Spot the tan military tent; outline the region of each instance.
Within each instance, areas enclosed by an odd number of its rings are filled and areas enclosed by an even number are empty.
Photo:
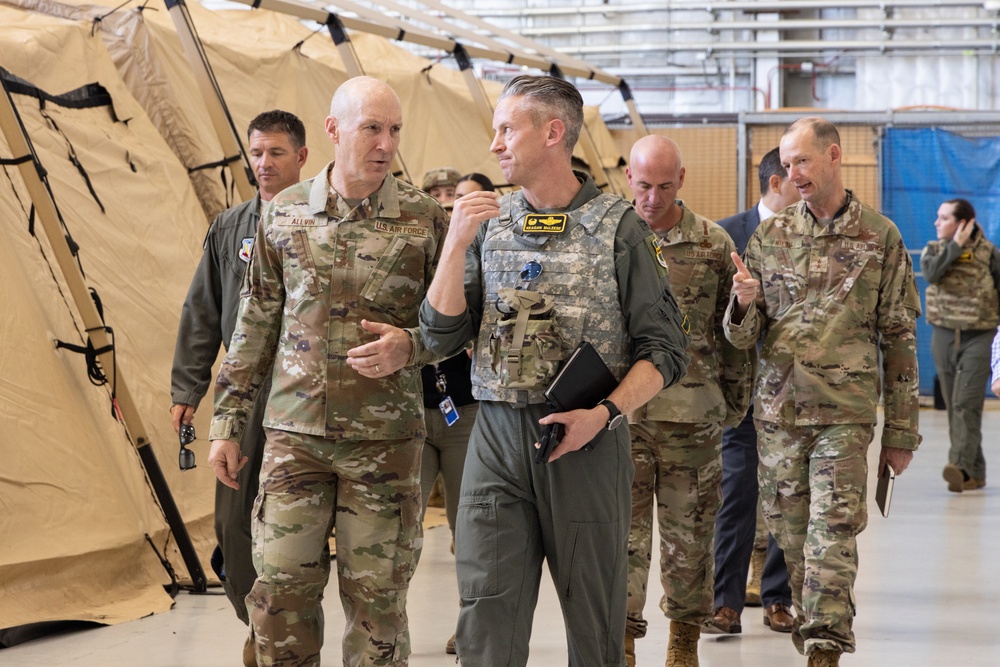
[[[113,328],[118,373],[126,378],[168,483],[206,572],[214,539],[211,516],[215,477],[204,463],[208,444],[200,439],[194,446],[200,466],[183,474],[176,466],[177,442],[169,422],[169,373],[179,313],[210,219],[237,199],[208,111],[169,15],[161,5],[121,6],[42,0],[0,0],[0,64],[10,75],[13,100],[47,179],[89,285],[99,294],[107,327]],[[0,359],[0,401],[4,405],[0,446],[0,628],[53,620],[91,620],[113,624],[170,608],[169,577],[157,554],[164,556],[179,579],[189,576],[133,445],[112,413],[110,385],[92,386],[84,356],[56,348],[54,340],[84,346],[88,337],[50,245],[66,241],[41,234],[18,166],[7,163],[0,178],[0,220],[6,241],[0,251],[3,281]],[[193,3],[188,7],[236,127],[242,135],[251,117],[268,108],[283,108],[298,114],[306,124],[310,156],[304,174],[313,176],[334,154],[322,128],[333,90],[348,77],[341,56],[326,33],[315,34],[296,19],[264,11],[210,12]],[[415,56],[381,38],[352,32],[352,42],[367,73],[390,82],[404,102],[404,128],[400,154],[408,176],[417,180],[427,169],[447,165],[504,180],[489,149],[490,139],[461,73]],[[620,155],[595,109],[587,109],[587,124],[613,187],[621,185]],[[206,435],[210,406],[206,400],[195,423],[199,433]],[[0,160],[16,158],[0,132]],[[597,174],[593,152],[577,151]],[[495,99],[500,86],[488,83],[486,92]]]
[[[3,279],[0,360],[0,402],[3,406],[0,488],[0,627],[57,619],[120,621],[168,609],[171,603],[162,586],[170,581],[150,544],[179,562],[168,546],[167,527],[148,486],[136,452],[112,414],[109,388],[90,385],[83,356],[54,348],[55,339],[79,345],[86,341],[77,307],[68,297],[64,278],[54,264],[51,244],[33,223],[32,204],[16,167],[6,164],[0,186],[0,218],[4,239],[0,255]],[[76,22],[0,7],[0,63],[26,83],[12,96],[43,167],[90,286],[100,295],[108,326],[113,327],[120,372],[126,373],[169,472],[176,453],[167,416],[170,352],[177,325],[177,304],[183,299],[192,267],[199,257],[205,218],[186,172],[123,83],[103,43]],[[204,549],[208,549],[210,471],[201,467],[182,480],[170,474],[171,485]],[[0,157],[13,157],[6,141],[0,136]]]

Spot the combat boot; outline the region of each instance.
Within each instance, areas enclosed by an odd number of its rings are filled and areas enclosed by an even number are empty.
[[[627,667],[636,667],[635,642],[635,638],[626,632],[624,644],[625,659]]]
[[[669,637],[665,667],[699,667],[697,649],[701,628],[697,625],[682,623],[670,620]]]
[[[761,590],[762,586],[762,576],[765,564],[767,550],[754,548],[752,552],[750,564],[749,579],[746,587],[745,602],[745,606],[755,607],[762,606]]]
[[[252,633],[246,640],[242,652],[242,660],[244,667],[257,667],[256,652],[255,653],[256,646]]]
[[[821,649],[813,651],[808,658],[807,667],[839,667],[839,659],[841,652],[834,650],[825,650]]]

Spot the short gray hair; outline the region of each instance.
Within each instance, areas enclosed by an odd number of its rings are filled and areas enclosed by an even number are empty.
[[[508,81],[498,100],[510,97],[521,96],[530,100],[532,104],[531,113],[536,126],[540,125],[550,118],[557,118],[563,121],[566,129],[563,141],[567,153],[571,155],[581,133],[584,118],[582,96],[573,84],[561,78],[550,76],[520,75]]]

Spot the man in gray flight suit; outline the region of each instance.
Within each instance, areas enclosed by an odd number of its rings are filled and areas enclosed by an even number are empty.
[[[256,116],[248,126],[249,157],[259,188],[258,195],[244,203],[223,211],[211,225],[204,243],[204,251],[182,309],[171,376],[172,419],[175,433],[185,424],[191,424],[198,405],[207,392],[220,344],[228,348],[235,327],[240,290],[263,205],[280,192],[300,180],[300,171],[307,158],[304,125],[295,115],[281,110],[271,110]],[[238,476],[239,488],[236,492],[217,482],[215,502],[215,528],[224,570],[223,586],[239,617],[245,624],[249,623],[245,599],[257,577],[251,555],[250,513],[257,494],[264,440],[262,422],[268,389],[264,387],[241,440],[241,449],[248,458],[248,463]],[[244,665],[257,665],[249,637],[244,652]]]
[[[429,348],[443,356],[455,354],[469,338],[475,340],[472,383],[481,408],[469,443],[456,526],[456,554],[461,606],[456,646],[463,665],[525,665],[543,558],[547,561],[562,602],[571,666],[622,665],[624,657],[627,550],[632,475],[629,432],[621,417],[682,376],[687,364],[681,318],[670,290],[657,240],[626,201],[600,192],[591,178],[571,170],[571,158],[583,121],[582,97],[570,83],[554,77],[518,76],[505,86],[494,114],[495,137],[492,148],[508,181],[523,188],[511,196],[479,191],[457,200],[437,273],[421,310],[421,331]],[[544,392],[564,358],[583,340],[591,342],[620,384],[594,407],[555,413],[545,404]],[[544,427],[560,423],[566,432],[545,462],[533,462]]]

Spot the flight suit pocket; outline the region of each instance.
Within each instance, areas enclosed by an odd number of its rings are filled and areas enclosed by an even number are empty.
[[[459,579],[459,591],[461,599],[469,599],[498,595],[498,528],[496,502],[494,497],[486,496],[465,496],[460,499],[456,521],[459,531],[456,542],[456,561],[461,575]]]
[[[615,546],[621,542],[620,525],[616,520],[611,522],[574,522],[570,524],[565,534],[563,551],[556,566],[558,575],[557,590],[564,603],[570,602],[576,594],[587,595],[587,591],[594,581],[615,581],[616,570],[621,567],[618,556],[624,557],[624,544],[620,552]]]

